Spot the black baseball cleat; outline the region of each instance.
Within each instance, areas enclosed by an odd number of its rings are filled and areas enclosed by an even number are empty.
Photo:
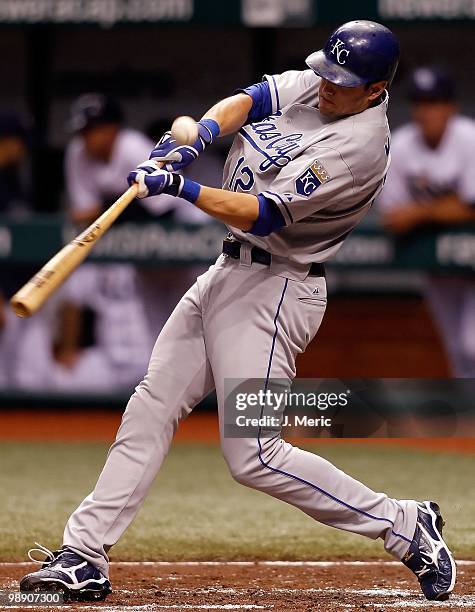
[[[39,548],[32,548],[28,553],[29,558],[36,563],[42,563],[42,568],[23,577],[20,582],[20,592],[56,591],[63,593],[65,601],[74,600],[80,601],[95,600],[103,600],[112,592],[110,582],[96,567],[74,552],[67,548],[52,552],[45,547],[35,542]],[[39,561],[30,554],[36,550],[47,556],[44,561]]]
[[[438,506],[435,502],[425,501],[418,504],[418,515],[414,537],[410,546],[402,561],[418,578],[422,591],[427,599],[440,601],[447,600],[454,587],[456,579],[456,566],[452,554],[442,536],[442,530],[444,523]]]

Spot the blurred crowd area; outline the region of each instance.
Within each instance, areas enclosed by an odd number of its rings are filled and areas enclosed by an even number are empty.
[[[198,119],[215,101],[261,79],[262,74],[305,69],[305,57],[322,45],[332,28],[323,26],[293,29],[178,27],[55,28],[54,27],[3,29],[0,45],[5,59],[0,68],[4,86],[0,103],[0,215],[20,220],[43,214],[56,214],[84,228],[126,189],[126,175],[136,164],[148,158],[156,141],[168,130],[174,117],[185,113]],[[108,393],[132,388],[144,374],[154,341],[176,303],[204,267],[142,269],[132,264],[83,264],[37,315],[27,321],[16,318],[8,306],[8,298],[37,270],[31,267],[2,264],[0,268],[0,390],[15,389],[38,392]],[[470,55],[472,31],[462,25],[396,26],[403,53],[399,72],[392,89],[389,116],[393,131],[392,164],[384,190],[366,221],[395,237],[441,227],[475,225],[475,216],[475,78]],[[419,285],[444,345],[452,376],[475,378],[475,275],[429,272]],[[125,214],[122,221],[164,221],[203,224],[211,220],[184,200],[163,195],[135,203]],[[223,163],[231,140],[223,138],[190,167],[188,175],[205,185],[220,187]]]

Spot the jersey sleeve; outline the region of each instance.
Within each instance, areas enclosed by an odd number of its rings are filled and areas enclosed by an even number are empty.
[[[350,168],[337,150],[332,148],[317,146],[308,150],[304,158],[298,157],[287,164],[281,171],[276,179],[269,188],[260,194],[276,203],[287,226],[291,225],[307,217],[320,210],[347,199],[348,195],[352,195],[354,190],[354,178]]]
[[[247,119],[247,123],[259,121],[301,98],[307,92],[314,89],[316,94],[316,78],[314,73],[310,70],[300,71],[293,70],[275,75],[264,75],[263,80],[260,82],[245,88],[239,88],[234,93],[244,92],[251,97],[253,101],[252,107]]]
[[[269,89],[271,100],[271,104],[272,114],[299,100],[307,92],[314,89],[316,93],[318,78],[312,70],[296,71],[298,70],[291,70],[277,75],[264,75],[264,79],[269,85]]]

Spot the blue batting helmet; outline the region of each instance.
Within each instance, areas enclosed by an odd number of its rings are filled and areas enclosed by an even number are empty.
[[[305,60],[307,64],[316,74],[333,83],[345,87],[353,87],[377,81],[387,80],[389,85],[394,76],[399,60],[399,43],[395,35],[386,27],[376,22],[364,20],[356,20],[344,24],[334,31],[326,43],[323,49],[312,54]]]

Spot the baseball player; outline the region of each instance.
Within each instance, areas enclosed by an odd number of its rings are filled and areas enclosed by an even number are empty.
[[[90,223],[102,213],[106,205],[112,202],[120,195],[124,174],[149,152],[153,144],[149,138],[140,132],[123,125],[124,120],[122,110],[114,99],[99,93],[88,93],[79,97],[72,105],[68,127],[73,136],[67,147],[65,157],[65,173],[68,201],[72,220],[77,223]],[[165,194],[145,201],[143,205],[151,214],[162,214],[176,208],[178,200]],[[126,213],[128,217],[144,215],[142,207],[132,208]]]
[[[410,77],[408,94],[411,101],[413,121],[395,131],[392,146],[392,163],[380,200],[385,226],[399,235],[432,226],[452,226],[475,222],[475,120],[458,114],[454,81],[445,69],[435,66],[417,68]],[[425,280],[424,292],[442,337],[454,376],[462,378],[475,378],[475,288],[472,274],[451,274],[431,273]]]
[[[324,48],[306,58],[308,69],[269,76],[213,106],[200,122],[200,136],[193,147],[179,147],[166,136],[152,153],[152,159],[129,174],[129,182],[137,181],[142,197],[165,192],[178,195],[229,225],[230,237],[224,241],[223,254],[182,298],[157,339],[146,376],[131,399],[97,485],[68,520],[61,551],[47,552],[47,565],[21,579],[21,590],[46,589],[56,584],[75,597],[104,597],[110,590],[107,553],[135,517],[165,457],[178,424],[211,389],[216,389],[220,422],[222,451],[234,479],[293,505],[324,524],[384,541],[385,549],[415,572],[427,599],[447,599],[455,584],[455,564],[441,534],[442,520],[436,503],[394,499],[369,489],[322,458],[286,443],[280,436],[237,438],[223,436],[225,379],[281,379],[294,378],[296,357],[316,334],[326,307],[326,289],[323,262],[333,255],[370,206],[382,186],[389,163],[389,131],[386,116],[388,89],[397,67],[399,44],[390,30],[372,21],[354,21],[341,26],[331,35]],[[224,189],[211,189],[174,173],[221,135],[237,133],[224,168]],[[157,160],[169,160],[163,169],[157,169]]]

